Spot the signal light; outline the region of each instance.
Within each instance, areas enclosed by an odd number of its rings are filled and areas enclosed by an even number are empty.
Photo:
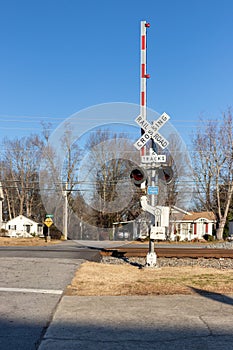
[[[140,187],[140,185],[147,181],[147,174],[145,170],[139,167],[136,167],[131,170],[130,177],[131,178],[133,183],[137,186]]]
[[[169,184],[172,182],[173,178],[173,171],[171,167],[169,166],[164,166],[158,169],[158,178],[168,185]]]

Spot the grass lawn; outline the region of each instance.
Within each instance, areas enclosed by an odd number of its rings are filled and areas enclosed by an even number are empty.
[[[34,238],[14,238],[4,237],[0,237],[0,246],[46,246],[48,245],[61,243],[61,241],[59,240],[51,240],[46,243],[44,239],[45,238],[32,237]]]
[[[139,268],[129,265],[121,265],[105,264],[90,262],[84,262],[76,272],[72,282],[66,289],[66,295],[92,296],[107,295],[111,296],[130,295],[161,295],[184,294],[192,294],[198,290],[219,293],[228,294],[233,293],[233,270],[224,270],[209,268],[204,268],[196,266],[190,267],[175,267],[149,268],[137,269]]]

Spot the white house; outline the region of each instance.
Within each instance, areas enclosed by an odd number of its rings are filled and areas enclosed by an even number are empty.
[[[3,228],[8,231],[7,235],[11,237],[29,237],[33,235],[42,235],[43,233],[43,225],[36,222],[22,215],[20,215],[3,224],[2,227]]]
[[[190,241],[195,239],[199,240],[203,239],[203,236],[207,234],[209,235],[213,235],[213,231],[215,227],[216,223],[216,219],[213,212],[186,212],[185,214],[173,212],[170,222],[171,223],[170,228],[170,240],[176,240],[178,236],[180,240],[186,240]]]
[[[229,235],[232,236],[233,234],[233,220],[230,220],[229,223]]]

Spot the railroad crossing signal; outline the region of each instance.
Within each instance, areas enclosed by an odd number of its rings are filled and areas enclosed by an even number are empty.
[[[152,123],[152,125],[145,119],[140,115],[135,119],[136,123],[143,129],[145,133],[134,143],[134,146],[139,150],[146,145],[146,144],[151,138],[156,143],[163,149],[165,149],[169,144],[168,140],[161,135],[158,131],[170,118],[171,117],[164,112],[157,120]]]

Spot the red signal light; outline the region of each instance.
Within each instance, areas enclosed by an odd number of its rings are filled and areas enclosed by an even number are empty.
[[[144,182],[147,180],[147,175],[144,169],[143,169],[139,167],[135,167],[135,168],[131,170],[130,177],[135,185],[138,186],[139,186]]]
[[[144,178],[142,173],[137,169],[136,169],[132,171],[130,177],[137,181],[140,181],[144,179],[142,178]]]
[[[173,179],[173,171],[171,167],[169,166],[165,166],[163,167],[158,169],[158,178],[167,184],[170,184]]]

